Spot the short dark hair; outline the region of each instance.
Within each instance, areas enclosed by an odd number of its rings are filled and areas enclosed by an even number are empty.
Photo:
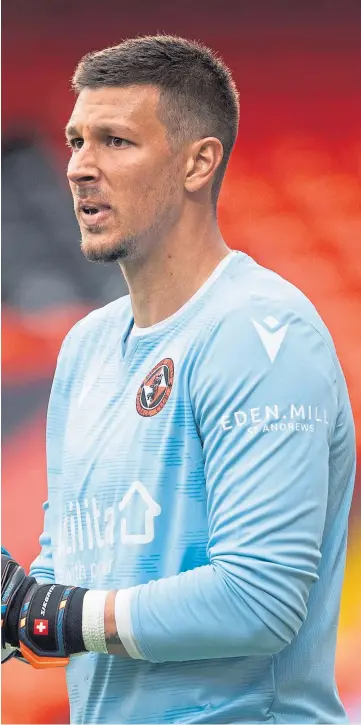
[[[212,199],[216,203],[227,164],[237,136],[239,116],[238,93],[229,68],[213,51],[201,43],[170,35],[159,34],[154,36],[145,36],[128,39],[118,45],[85,55],[78,64],[72,80],[72,88],[79,94],[83,88],[122,87],[133,85],[152,85],[160,89],[159,117],[166,127],[172,143],[176,145],[187,140],[194,140],[209,136],[216,136],[223,144],[224,156],[215,176],[212,191]]]

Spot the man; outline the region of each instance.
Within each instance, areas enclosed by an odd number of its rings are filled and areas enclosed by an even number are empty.
[[[47,440],[49,490],[41,552],[27,576],[8,555],[3,557],[4,640],[36,666],[66,664],[72,723],[185,723],[347,723],[334,680],[336,633],[346,548],[347,523],[355,470],[354,428],[347,389],[329,332],[311,303],[295,287],[243,254],[229,251],[217,226],[216,205],[221,183],[238,130],[238,96],[228,68],[205,47],[182,39],[163,35],[133,39],[82,59],[73,77],[77,98],[66,132],[71,151],[68,173],[85,256],[92,261],[119,262],[131,294],[89,315],[73,328],[62,345],[49,406]]]

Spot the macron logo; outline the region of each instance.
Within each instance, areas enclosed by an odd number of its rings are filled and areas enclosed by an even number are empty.
[[[252,322],[255,328],[272,363],[273,363],[279,351],[286,334],[288,328],[288,324],[280,327],[278,321],[272,316],[268,316],[260,323],[252,319]]]

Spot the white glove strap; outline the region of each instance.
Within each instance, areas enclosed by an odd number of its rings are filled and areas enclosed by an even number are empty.
[[[107,596],[109,592],[101,590],[90,590],[86,592],[83,600],[82,633],[85,647],[87,651],[103,653],[108,653],[106,644],[104,618],[105,620],[105,604]]]

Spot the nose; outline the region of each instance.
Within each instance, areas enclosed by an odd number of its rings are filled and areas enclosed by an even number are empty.
[[[77,152],[73,154],[68,164],[67,177],[70,183],[80,186],[84,186],[88,184],[93,184],[98,182],[100,178],[100,171],[98,167],[93,153],[88,149],[87,151],[84,147]]]

